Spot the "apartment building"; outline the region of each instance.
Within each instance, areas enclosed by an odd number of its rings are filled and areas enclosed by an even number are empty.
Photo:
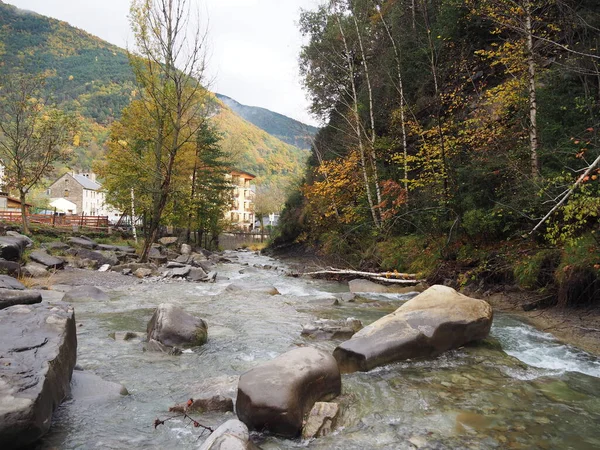
[[[254,186],[250,183],[257,177],[246,172],[236,170],[232,170],[229,174],[226,175],[226,179],[230,182],[232,193],[231,209],[226,213],[226,217],[231,223],[232,227],[248,231],[253,229],[254,219],[254,201],[255,193]]]

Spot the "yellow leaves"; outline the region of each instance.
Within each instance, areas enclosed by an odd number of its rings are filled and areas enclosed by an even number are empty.
[[[74,78],[73,74],[72,76],[71,74],[68,78],[69,81],[72,81]]]
[[[79,134],[75,134],[73,138],[73,145],[74,147],[78,147],[80,144],[80,136]]]

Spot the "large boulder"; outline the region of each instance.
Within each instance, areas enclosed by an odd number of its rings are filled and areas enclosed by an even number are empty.
[[[30,259],[35,262],[43,265],[48,268],[55,269],[60,269],[64,268],[65,263],[64,259],[49,255],[46,251],[42,250],[37,250],[32,252],[29,256]]]
[[[26,240],[17,237],[11,236],[0,236],[0,258],[4,259],[8,261],[20,261],[24,250],[28,243]]]
[[[17,305],[30,305],[40,303],[42,300],[42,295],[36,291],[26,290],[4,289],[0,288],[0,310]],[[0,329],[0,335],[2,339],[6,338]]]
[[[118,264],[118,260],[114,254],[110,252],[102,252],[89,249],[85,248],[79,248],[76,253],[77,258],[84,260],[96,261],[99,266],[106,264],[113,265]]]
[[[162,303],[155,311],[147,326],[147,338],[150,345],[149,348],[154,348],[152,342],[157,342],[167,347],[188,346],[200,346],[207,342],[207,326],[205,321],[190,314],[173,304]]]
[[[247,426],[239,420],[231,419],[220,426],[213,432],[199,448],[199,450],[250,450],[258,448],[250,440],[250,435]]]
[[[33,443],[46,433],[50,427],[52,414],[68,394],[73,369],[76,361],[77,345],[74,311],[69,305],[61,302],[50,304],[24,305],[14,306],[0,311],[0,327],[2,338],[0,342],[0,429],[0,448],[7,449],[19,448]]]
[[[310,347],[304,347],[292,350],[268,362],[262,364],[241,375],[238,385],[236,404],[237,415],[250,429],[261,430],[268,430],[272,433],[287,437],[295,437],[301,433],[304,417],[317,401],[330,400],[341,393],[341,376],[336,360],[329,353]]]
[[[17,279],[7,275],[0,275],[0,288],[5,289],[20,290],[24,290],[26,289],[24,285],[19,281]]]
[[[493,312],[491,307],[487,302],[465,296],[446,286],[435,285],[404,304],[394,312],[374,322],[357,333],[349,340],[344,342],[333,351],[342,372],[366,371],[396,361],[415,358],[434,356],[472,341],[481,340],[488,336],[492,324]]]
[[[92,373],[77,370],[73,372],[71,383],[71,389],[70,393],[73,400],[78,403],[103,403],[124,395],[128,395],[128,391],[123,385],[116,383],[107,381]]]
[[[34,242],[31,238],[16,231],[7,231],[5,236],[10,236],[18,239],[23,242],[23,246],[27,248],[29,248],[33,246]]]
[[[18,262],[14,261],[8,261],[4,259],[0,258],[0,272],[12,276],[19,277],[22,275],[22,271],[21,266]]]

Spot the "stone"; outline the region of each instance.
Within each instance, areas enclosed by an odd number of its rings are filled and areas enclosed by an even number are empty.
[[[31,238],[16,231],[7,231],[5,236],[10,236],[16,238],[20,240],[24,243],[24,247],[29,248],[33,246],[34,242]]]
[[[414,292],[419,292],[423,291],[422,287],[416,286],[408,286],[392,285],[388,286],[363,279],[356,279],[348,282],[349,288],[351,293],[385,293],[402,294]]]
[[[147,326],[147,338],[149,343],[152,339],[168,347],[183,346],[199,346],[205,344],[208,336],[207,327],[205,321],[190,314],[173,304],[162,303],[155,311]]]
[[[98,266],[106,264],[114,265],[118,264],[118,260],[114,254],[106,253],[88,249],[86,248],[78,249],[76,254],[77,258],[89,260],[96,261]]]
[[[0,258],[4,259],[8,261],[20,261],[27,242],[15,237],[11,236],[0,236]]]
[[[236,411],[239,418],[252,430],[266,430],[285,437],[297,437],[302,429],[304,416],[311,410],[315,402],[331,400],[341,393],[341,378],[338,366],[332,355],[316,348],[302,347],[287,352],[244,373],[240,377],[236,402]]]
[[[71,245],[77,247],[88,249],[95,249],[98,245],[96,242],[88,238],[81,236],[83,237],[72,237],[68,238],[67,242]]]
[[[177,243],[178,239],[177,237],[163,237],[159,239],[159,243],[162,245],[167,246],[172,245]]]
[[[136,250],[134,247],[128,246],[115,246],[116,250],[127,254],[136,254]]]
[[[340,412],[339,405],[335,403],[325,402],[316,402],[309,414],[306,420],[306,423],[302,431],[302,438],[306,440],[326,436],[331,433],[336,424]]]
[[[173,268],[171,271],[171,277],[176,278],[174,277],[184,278],[188,276],[191,270],[191,266],[183,266],[185,267],[177,268]]]
[[[250,440],[250,436],[247,426],[239,420],[231,419],[220,426],[207,438],[199,448],[199,450],[251,450],[256,448]]]
[[[153,270],[146,268],[138,268],[132,273],[138,278],[144,278],[152,276],[153,272],[154,274]]]
[[[208,273],[206,279],[202,281],[213,283],[215,282],[218,275],[219,274],[215,271],[212,271]]]
[[[30,253],[29,258],[33,261],[40,264],[52,269],[63,269],[65,264],[65,260],[64,259],[49,255],[46,251],[42,250],[37,250]]]
[[[194,282],[207,281],[208,277],[206,273],[200,268],[195,268],[195,267],[190,269],[190,271],[187,276],[187,280]]]
[[[26,288],[21,282],[14,278],[10,276],[6,275],[0,275],[0,288],[3,289],[21,290],[25,290]]]
[[[155,247],[151,247],[149,250],[148,255],[148,260],[158,265],[166,264],[168,260],[168,258],[165,254],[164,256],[159,249]]]
[[[97,249],[97,250],[102,251],[109,251],[114,252],[118,251],[118,250],[117,246],[104,244],[98,244]]]
[[[187,264],[176,262],[178,261],[168,261],[165,267],[169,269],[177,268],[181,268],[186,267]]]
[[[104,302],[109,301],[109,296],[102,290],[94,286],[86,285],[82,285],[73,288],[67,292],[63,298],[63,301],[68,302]]]
[[[47,272],[47,267],[37,263],[31,262],[23,267],[23,274],[30,277],[35,278],[45,277],[49,275],[48,270]]]
[[[71,247],[67,244],[63,242],[59,241],[55,241],[51,242],[42,244],[42,246],[49,250],[54,251],[66,250],[70,248]]]
[[[71,385],[71,398],[77,403],[95,404],[102,403],[118,398],[124,395],[128,395],[128,391],[123,385],[105,380],[95,374],[83,371],[74,371],[72,376]]]
[[[0,311],[0,327],[2,334],[0,341],[0,430],[0,448],[7,449],[18,448],[32,444],[45,434],[50,427],[52,414],[69,393],[71,377],[76,360],[77,348],[76,326],[73,308],[65,303],[58,302],[51,304],[24,305],[14,306]]]
[[[301,334],[302,336],[320,339],[349,339],[357,332],[363,328],[362,322],[360,320],[353,318],[349,318],[344,320],[339,320],[321,319],[316,321],[311,324],[304,325]]]
[[[0,289],[0,311],[15,305],[28,305],[40,303],[42,300],[42,296],[38,291],[7,289]],[[7,338],[2,332],[2,339]]]
[[[185,243],[181,245],[180,251],[181,255],[191,255],[192,251],[192,247],[188,244],[185,244]]]
[[[97,270],[100,272],[106,272],[110,270],[111,269],[111,265],[109,264],[104,264]]]
[[[182,254],[176,258],[174,262],[181,263],[179,264],[187,265],[190,260],[190,256],[188,255]]]
[[[239,282],[233,283],[227,286],[225,290],[232,293],[245,292],[260,293],[273,296],[276,295],[280,295],[279,291],[274,287],[269,285],[263,284],[246,284]]]
[[[2,273],[13,276],[18,277],[22,276],[22,270],[21,265],[17,262],[13,261],[9,261],[0,258],[0,273]]]
[[[493,312],[491,307],[487,302],[465,296],[446,286],[435,285],[407,302],[394,312],[376,321],[355,334],[351,339],[344,342],[335,349],[333,354],[343,372],[368,371],[376,367],[400,360],[435,356],[451,349],[459,347],[469,342],[484,339],[488,336],[492,324]]]
[[[357,296],[356,294],[351,292],[346,292],[348,293],[343,293],[339,295],[339,299],[344,302],[353,302],[355,301]]]
[[[121,273],[124,275],[131,275],[133,273],[132,269],[128,268],[125,268],[121,270]]]
[[[126,331],[116,331],[118,332],[110,333],[109,336],[110,337],[116,341],[121,341],[125,342],[126,341],[137,340],[142,338],[142,335],[138,333],[134,332]]]

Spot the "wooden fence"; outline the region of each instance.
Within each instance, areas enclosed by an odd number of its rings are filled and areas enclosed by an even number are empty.
[[[66,228],[71,228],[76,227],[107,230],[109,225],[108,216],[96,216],[74,215],[44,214],[28,214],[28,219],[30,224],[45,224],[53,227]],[[22,223],[22,216],[20,212],[14,211],[0,211],[0,221],[18,223]]]

